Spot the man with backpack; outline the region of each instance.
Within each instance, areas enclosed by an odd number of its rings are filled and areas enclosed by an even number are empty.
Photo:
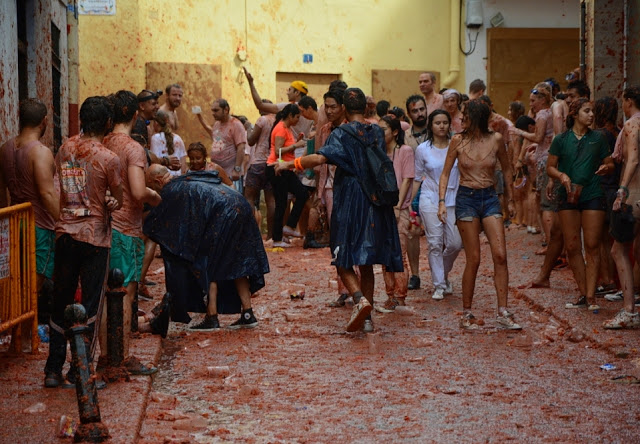
[[[332,262],[354,300],[354,309],[345,330],[352,332],[362,329],[366,332],[373,332],[370,314],[373,306],[374,279],[373,264],[383,264],[388,271],[398,272],[403,270],[400,243],[393,207],[398,204],[398,190],[392,163],[386,154],[384,135],[379,126],[365,123],[364,116],[366,101],[364,93],[359,88],[348,88],[344,94],[344,104],[348,122],[333,131],[322,148],[316,153],[287,162],[275,163],[276,172],[294,168],[302,170],[326,163],[337,166],[333,188],[334,205],[330,228],[331,232],[330,246],[333,258]],[[353,266],[359,266],[360,281],[354,270]]]

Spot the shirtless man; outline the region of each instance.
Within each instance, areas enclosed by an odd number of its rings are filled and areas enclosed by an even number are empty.
[[[173,131],[177,131],[179,127],[179,123],[177,114],[176,109],[181,105],[183,94],[183,90],[179,84],[171,84],[166,87],[165,91],[167,95],[167,98],[165,102],[159,109],[168,112],[170,116],[170,123]]]
[[[119,268],[125,276],[123,286],[127,289],[123,305],[124,349],[125,365],[129,373],[136,375],[149,375],[158,370],[154,367],[145,367],[133,356],[129,356],[129,338],[131,330],[132,308],[140,278],[144,253],[144,243],[142,237],[142,226],[143,204],[158,205],[161,199],[157,192],[145,186],[145,173],[147,163],[144,151],[129,135],[136,120],[138,99],[131,91],[119,91],[110,98],[114,109],[113,130],[105,138],[103,142],[105,146],[119,157],[121,164],[121,176],[123,187],[123,203],[121,209],[113,212],[111,221],[112,229],[112,240],[110,254],[110,268]],[[100,337],[102,351],[106,352],[107,343],[106,328],[102,328]],[[106,317],[103,317],[103,327],[106,327]]]
[[[247,141],[247,132],[241,121],[230,115],[230,105],[226,100],[221,98],[214,101],[211,106],[212,114],[214,118],[214,124],[210,125],[205,121],[201,114],[197,114],[197,118],[203,127],[212,137],[211,160],[221,166],[234,183],[234,185],[239,192],[243,191],[238,183],[243,175],[242,167],[244,159],[245,148]]]
[[[46,279],[52,280],[54,267],[55,234],[54,229],[55,223],[59,217],[59,196],[54,187],[55,162],[51,149],[39,142],[47,127],[47,107],[38,99],[27,99],[20,103],[19,115],[20,131],[17,137],[10,140],[0,147],[0,207],[5,208],[8,204],[6,191],[9,191],[12,205],[30,202],[34,210],[35,220],[36,246],[36,283],[39,294]],[[40,322],[48,323],[49,301],[38,304]]]
[[[640,327],[640,315],[635,311],[633,269],[630,258],[630,250],[633,249],[634,258],[640,257],[640,208],[638,204],[640,197],[640,174],[638,174],[640,141],[640,86],[635,86],[624,89],[622,107],[627,120],[617,139],[613,157],[623,161],[623,168],[616,200],[613,205],[613,212],[621,212],[623,204],[629,205],[635,224],[626,223],[620,224],[613,223],[613,215],[611,233],[615,240],[611,253],[615,261],[623,292],[623,307],[614,318],[604,323],[604,328],[615,329]]]
[[[423,72],[419,77],[418,81],[420,90],[424,96],[427,109],[427,116],[436,109],[441,109],[443,106],[443,95],[436,93],[436,76],[431,72]]]

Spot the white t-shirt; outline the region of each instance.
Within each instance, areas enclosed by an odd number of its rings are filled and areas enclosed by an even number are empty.
[[[426,204],[437,212],[439,200],[439,183],[441,174],[443,170],[448,150],[448,148],[438,148],[434,146],[431,141],[428,140],[417,146],[415,157],[415,180],[422,180],[420,199],[420,207]],[[456,159],[450,174],[448,185],[445,198],[445,206],[450,207],[455,206],[456,196],[459,183],[459,173]]]
[[[173,134],[174,153],[169,156],[167,148],[165,134],[161,132],[153,135],[151,139],[150,147],[150,151],[157,156],[161,158],[165,156],[169,157],[174,156],[181,160],[187,155],[184,143],[180,136],[176,134]],[[169,169],[170,174],[173,176],[177,176],[181,175],[181,170],[174,171]]]

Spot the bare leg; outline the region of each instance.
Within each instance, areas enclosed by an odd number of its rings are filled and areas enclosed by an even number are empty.
[[[480,227],[480,221],[475,218],[471,221],[464,221],[458,220],[457,225],[461,236],[466,258],[465,268],[463,273],[462,282],[463,310],[470,310],[472,306],[473,295],[475,287],[475,282],[480,262],[480,243],[479,239]]]
[[[217,315],[217,295],[218,287],[216,282],[212,282],[209,284],[207,310],[206,314],[210,316]]]
[[[241,300],[242,308],[243,310],[247,310],[252,308],[251,301],[251,297],[250,286],[248,278],[244,277],[235,279],[235,285]]]
[[[369,302],[372,306],[374,302],[374,274],[372,265],[364,265],[358,267],[360,272],[361,290],[364,296]]]
[[[560,220],[563,234],[564,242],[567,252],[567,257],[574,276],[575,281],[579,288],[580,295],[586,295],[587,291],[585,263],[582,254],[581,229],[581,216],[579,211],[575,210],[564,210],[558,212]]]
[[[506,309],[508,300],[508,273],[505,236],[504,227],[502,218],[490,216],[483,219],[482,224],[486,235],[490,245],[494,267],[494,282],[497,294],[498,310]]]
[[[559,218],[555,215],[554,215],[550,232],[550,237],[548,242],[548,246],[544,261],[538,276],[533,281],[534,286],[539,287],[550,287],[549,278],[554,266],[564,247],[564,243]]]
[[[265,203],[267,210],[267,239],[271,239],[273,234],[273,222],[275,210],[275,201],[274,196],[272,191],[264,190]]]
[[[624,301],[623,306],[626,312],[632,313],[635,311],[634,302],[633,275],[633,269],[630,258],[629,252],[631,245],[614,241],[611,253],[617,269],[623,293]]]
[[[131,330],[132,310],[132,306],[138,286],[138,282],[130,282],[126,287],[126,293],[123,302],[123,355],[125,359],[129,357],[130,336]]]
[[[411,275],[419,276],[419,266],[420,244],[420,235],[411,232],[408,239],[407,244],[407,256],[409,264]],[[412,231],[411,227],[409,231]]]
[[[589,304],[596,304],[595,293],[600,265],[600,243],[602,228],[605,216],[605,211],[586,210],[581,213],[581,222],[583,230],[584,244],[586,264],[586,284],[587,288],[586,293],[587,300]]]
[[[144,235],[145,252],[143,260],[143,264],[141,272],[141,276],[140,280],[144,283],[146,280],[146,276],[151,263],[154,257],[157,244],[150,239]]]

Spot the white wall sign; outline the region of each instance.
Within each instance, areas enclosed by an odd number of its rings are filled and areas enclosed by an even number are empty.
[[[116,15],[116,0],[78,0],[78,11],[80,15]]]

